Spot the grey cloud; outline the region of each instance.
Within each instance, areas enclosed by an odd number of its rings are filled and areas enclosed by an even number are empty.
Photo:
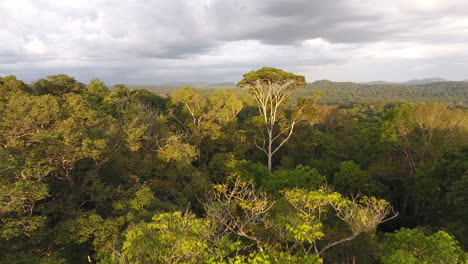
[[[411,29],[410,34],[415,34],[419,32],[438,25],[441,18],[458,17],[462,14],[466,15],[468,11],[465,4],[454,5],[441,9],[437,12],[418,12],[412,9],[399,9],[397,5],[391,1],[364,1],[336,0],[332,1],[324,0],[295,0],[283,1],[279,0],[263,1],[246,1],[236,1],[234,5],[228,5],[232,19],[226,18],[224,4],[219,4],[214,7],[216,12],[221,14],[217,21],[225,30],[220,30],[219,37],[229,40],[248,39],[256,39],[272,45],[294,44],[307,39],[318,38],[323,38],[335,43],[362,43],[400,38]],[[439,38],[450,38],[455,37],[449,33]]]
[[[346,13],[346,7],[343,3],[343,0],[330,1],[328,0],[318,0],[312,1],[296,0],[284,1],[275,0],[271,1],[265,2],[261,9],[265,14],[275,17],[299,17],[308,18],[321,17],[333,14],[337,14]]]
[[[401,35],[409,26],[416,35],[420,28],[414,26],[414,21],[408,18],[402,19],[392,17],[377,9],[370,10],[347,0],[328,1],[324,0],[255,1],[241,0],[226,1],[216,0],[209,4],[204,4],[182,0],[166,1],[151,1],[143,0],[130,2],[125,0],[107,1],[99,1],[102,6],[88,6],[77,8],[66,8],[54,6],[50,0],[31,1],[42,16],[37,23],[25,22],[21,27],[23,38],[35,37],[49,44],[60,43],[65,52],[72,49],[77,53],[83,53],[85,57],[114,56],[128,56],[182,59],[193,55],[206,53],[217,47],[219,42],[243,40],[247,39],[258,40],[270,45],[295,45],[307,39],[322,38],[334,43],[359,43],[410,37]],[[417,23],[424,24],[424,28],[430,27],[434,22],[430,13],[427,17],[418,17]],[[19,30],[10,21],[10,30]],[[56,37],[61,38],[58,42]]]
[[[294,44],[309,39],[322,38],[334,43],[354,43],[376,41],[382,39],[386,34],[386,32],[382,32],[375,28],[369,27],[367,28],[342,26],[338,23],[333,24],[328,20],[323,20],[318,22],[312,21],[304,21],[300,26],[291,22],[274,25],[266,27],[262,31],[246,34],[246,37],[250,39],[258,39],[268,44],[275,45]]]
[[[364,42],[379,39],[389,34],[388,30],[381,30],[374,26],[383,19],[382,14],[375,14],[349,5],[349,1],[339,0],[334,1],[320,0],[299,0],[283,1],[275,0],[273,1],[262,1],[252,4],[250,9],[246,9],[239,3],[235,6],[231,6],[237,22],[243,25],[244,30],[238,30],[238,25],[230,21],[225,26],[233,31],[221,31],[221,37],[231,40],[234,39],[257,39],[272,45],[293,44],[308,39],[319,38],[323,38],[333,42],[341,43],[354,42]],[[222,15],[222,5],[218,5],[216,10],[221,10]],[[218,21],[222,26],[223,20],[219,19]]]
[[[0,9],[5,9],[1,17],[0,44],[0,71],[5,72],[15,72],[28,79],[64,72],[85,81],[89,77],[98,77],[111,82],[148,82],[180,81],[181,76],[188,81],[217,80],[236,81],[244,72],[264,66],[286,67],[291,71],[317,66],[343,64],[370,43],[379,42],[413,42],[435,44],[468,42],[468,34],[463,34],[463,29],[448,30],[443,19],[452,18],[456,20],[467,14],[463,1],[454,0],[454,4],[438,10],[421,11],[408,4],[393,4],[400,1],[328,0],[202,0],[198,1],[190,0],[153,1],[149,0],[95,0],[92,5],[76,0],[71,6],[51,0],[24,0],[28,7],[11,9],[0,2]],[[251,51],[245,61],[241,62],[228,49],[219,49],[226,43],[244,44],[245,40],[259,41],[258,50]],[[24,47],[34,39],[44,44],[44,54],[29,52]],[[325,40],[325,47],[303,47],[304,40],[317,39]],[[203,60],[203,55],[224,54],[216,64]],[[447,61],[456,61],[450,56]]]

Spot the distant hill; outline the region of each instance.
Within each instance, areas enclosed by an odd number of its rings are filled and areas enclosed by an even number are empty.
[[[182,83],[169,83],[163,84],[145,85],[125,84],[130,90],[145,89],[156,93],[165,94],[169,94],[178,90],[184,87],[189,87],[199,89],[221,89],[232,88],[236,87],[236,84],[231,82],[222,82],[218,83],[202,82],[186,82]]]
[[[322,80],[307,85],[307,87],[296,94],[296,96],[305,96],[309,95],[313,92],[319,92],[323,93],[319,100],[320,103],[335,104],[379,102],[388,103],[401,101],[406,102],[432,102],[437,101],[447,103],[453,106],[468,108],[468,82],[457,82],[449,81],[437,82],[415,85],[386,83],[380,84],[368,84],[348,82],[334,82],[326,80]]]
[[[438,82],[442,82],[447,81],[447,80],[440,78],[426,78],[422,79],[415,79],[403,82],[395,82],[383,81],[381,80],[364,83],[365,84],[377,85],[384,84],[388,84],[407,85],[420,85]]]
[[[423,79],[416,79],[407,81],[401,84],[406,85],[422,85],[431,83],[444,82],[447,80],[440,78],[427,78]]]
[[[171,85],[181,87],[188,87],[200,89],[213,88],[231,88],[236,87],[236,84],[232,82],[222,82],[218,83],[204,82],[182,82],[180,83],[168,83],[168,85]]]
[[[307,96],[314,92],[319,92],[323,93],[319,100],[320,103],[334,104],[363,103],[381,102],[385,103],[400,102],[432,102],[437,101],[442,102],[459,107],[468,108],[468,82],[464,81],[440,81],[440,77],[427,79],[413,80],[402,83],[394,83],[382,81],[367,83],[343,82],[335,82],[324,80],[309,83],[306,88],[298,91],[294,96]],[[229,82],[214,83],[206,82],[195,82],[191,83],[173,83],[149,85],[127,85],[130,90],[145,89],[160,94],[170,94],[184,87],[191,87],[199,90],[203,90],[205,94],[209,94],[216,89],[235,88],[237,84]]]
[[[396,84],[393,82],[391,82],[379,80],[380,81],[375,81],[364,83],[365,84],[369,84],[373,85],[380,84]]]

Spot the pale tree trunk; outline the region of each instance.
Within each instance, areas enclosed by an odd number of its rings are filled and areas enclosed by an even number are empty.
[[[267,151],[268,167],[268,168],[271,173],[272,167],[272,158],[273,154],[272,152],[273,134],[273,129],[269,129],[268,132],[268,147]]]
[[[298,121],[292,121],[291,125],[288,129],[288,130],[277,133],[277,135],[274,135],[274,124],[272,124],[268,129],[267,127],[268,139],[268,144],[267,146],[263,145],[263,147],[257,146],[259,145],[255,143],[257,147],[258,148],[264,151],[267,156],[268,166],[269,171],[271,172],[272,168],[272,158],[275,153],[288,141],[292,134],[294,129],[294,127],[297,122]],[[273,147],[273,143],[282,135],[284,135],[285,131],[287,133],[286,137],[275,147]]]

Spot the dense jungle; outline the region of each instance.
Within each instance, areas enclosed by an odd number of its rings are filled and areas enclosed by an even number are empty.
[[[0,77],[0,263],[385,263],[468,263],[468,136],[467,83],[449,82],[415,86],[321,82],[308,84],[304,77],[273,68],[266,67],[245,74],[233,88],[206,89],[185,87],[171,90],[144,89],[120,84],[109,87],[98,78],[84,84],[67,75],[52,75],[28,84],[12,76]]]

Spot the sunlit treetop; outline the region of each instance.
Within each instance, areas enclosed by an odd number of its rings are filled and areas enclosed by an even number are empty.
[[[264,67],[256,71],[252,71],[248,73],[243,75],[243,79],[237,83],[237,86],[241,88],[252,88],[252,86],[259,85],[265,86],[266,85],[270,87],[274,85],[284,86],[288,91],[293,91],[299,88],[305,87],[306,85],[305,77],[300,75],[296,75],[292,73],[286,72],[280,69],[275,68],[271,67]]]

